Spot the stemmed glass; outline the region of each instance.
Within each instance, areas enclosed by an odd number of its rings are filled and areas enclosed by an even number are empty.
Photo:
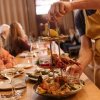
[[[33,37],[32,35],[29,35],[29,39],[28,40],[30,47],[30,54],[33,53],[34,54],[36,52],[33,52],[39,48],[39,43],[37,41],[37,37]]]
[[[39,46],[40,41],[36,38],[38,37],[32,37],[30,34],[29,39],[30,51],[30,53],[29,53],[32,58],[33,55],[36,56],[36,53],[38,52]],[[37,52],[36,52],[36,51],[37,51]]]
[[[12,67],[12,69],[1,71],[1,75],[5,77],[9,80],[9,84],[11,84],[12,90],[12,95],[10,96],[14,97],[15,95],[15,88],[13,84],[13,79],[15,75],[14,74],[14,69]]]
[[[13,80],[16,75],[17,72],[15,71],[17,71],[16,68],[12,68],[10,69],[6,69],[8,70],[1,71],[1,75],[5,77],[9,80],[9,84],[11,84],[11,94],[5,94],[1,95],[1,98],[4,100],[9,100],[7,99],[12,100],[19,100],[21,97],[23,90],[23,89],[17,91],[15,88],[15,84],[13,83],[17,80]],[[0,100],[1,100],[1,99],[0,98]]]
[[[32,50],[32,45],[33,39],[31,35],[29,35],[29,39],[28,40],[30,47],[30,53]]]

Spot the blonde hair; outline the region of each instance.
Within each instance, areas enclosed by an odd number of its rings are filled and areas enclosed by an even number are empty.
[[[6,24],[2,24],[0,27],[0,34],[1,34],[6,31],[9,31],[10,27],[10,26]]]
[[[20,23],[16,22],[13,22],[10,26],[10,31],[8,36],[5,42],[5,48],[9,51],[14,51],[12,50],[16,49],[16,43],[15,45],[16,42],[15,41],[19,39],[17,38],[22,38],[22,39],[26,37],[27,37],[27,36],[24,31]]]

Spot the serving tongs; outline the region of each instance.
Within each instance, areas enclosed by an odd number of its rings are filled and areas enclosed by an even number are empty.
[[[53,71],[53,79],[55,77],[54,75],[54,71],[53,64],[54,66],[53,61],[53,54],[52,49],[53,51],[52,46],[52,41],[50,41],[50,46],[51,58],[51,67]],[[58,38],[60,34],[59,31],[58,23],[56,22],[54,22],[56,27],[56,30],[58,34]],[[58,53],[60,58],[61,53],[60,50],[60,42],[59,38],[57,42],[58,44],[58,50],[59,52]],[[49,38],[50,36],[50,22],[48,20],[48,28]],[[62,75],[62,68],[61,70],[61,77]]]
[[[60,34],[59,31],[58,23],[56,22],[55,21],[56,30],[58,34],[58,38]],[[60,40],[56,41],[58,42],[58,44],[59,56],[59,58],[61,53],[60,50]]]
[[[52,69],[53,71],[53,79],[54,77],[54,69],[52,67],[53,67],[53,58],[52,45],[52,41],[49,41],[50,45],[50,50],[51,58],[51,62],[50,66]],[[50,38],[50,22],[48,20],[48,34]]]

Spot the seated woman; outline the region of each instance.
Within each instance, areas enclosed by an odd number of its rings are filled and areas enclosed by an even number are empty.
[[[6,41],[5,48],[14,56],[15,56],[24,51],[28,50],[29,52],[30,48],[30,47],[28,43],[28,39],[27,36],[24,31],[22,27],[18,22],[15,22],[11,24],[10,27],[10,32],[8,36]]]
[[[0,70],[3,70],[4,69],[13,67],[15,63],[14,64],[15,60],[14,57],[11,55],[10,55],[8,51],[7,51],[3,48],[2,47],[2,42],[0,37]]]

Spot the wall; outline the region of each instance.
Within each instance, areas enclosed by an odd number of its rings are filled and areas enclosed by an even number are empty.
[[[69,33],[69,29],[75,29],[74,21],[74,17],[73,12],[71,12],[67,14],[58,21],[58,25],[60,29],[61,34],[68,34]],[[44,30],[43,25],[40,27],[41,22],[43,24],[47,23],[46,16],[47,15],[38,15],[36,16],[37,22],[37,28],[38,26],[37,30],[38,28],[38,32],[40,35],[43,31]],[[53,23],[50,22],[50,29],[51,28],[55,29],[55,22],[51,22]]]
[[[74,19],[73,12],[69,12],[71,13],[67,13],[62,19],[61,22],[63,26],[66,33],[66,34],[69,33],[69,29],[74,29],[75,27],[74,23]]]
[[[37,36],[38,35],[37,28],[36,14],[35,0],[26,0],[27,3],[28,15],[29,26],[30,34],[34,34],[32,35]]]

